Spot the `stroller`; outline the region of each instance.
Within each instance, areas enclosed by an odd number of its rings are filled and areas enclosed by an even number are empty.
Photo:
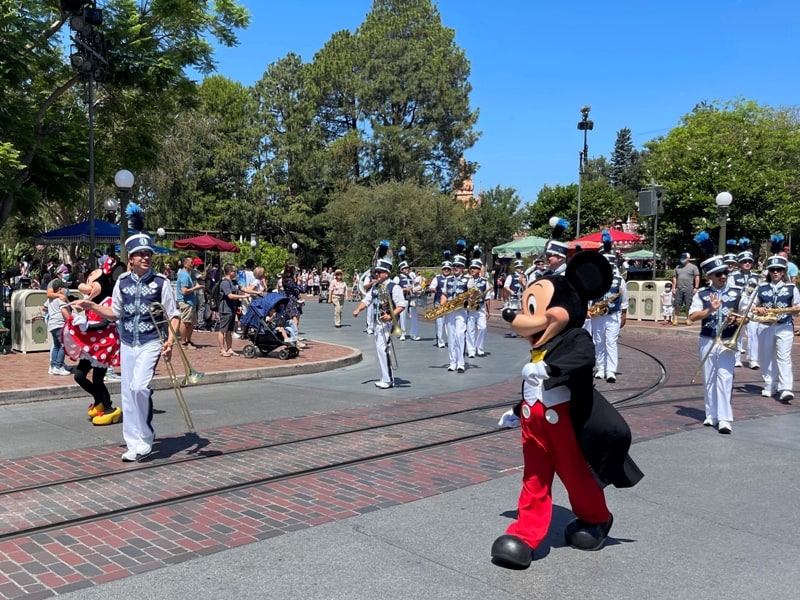
[[[322,276],[320,283],[320,292],[318,300],[319,303],[328,302],[328,292],[330,283],[326,276]]]
[[[282,326],[286,321],[284,310],[289,298],[281,294],[272,292],[260,298],[256,298],[252,300],[246,312],[240,321],[245,338],[252,342],[243,348],[243,353],[246,358],[254,358],[259,350],[263,356],[279,348],[278,358],[285,360],[299,356],[299,350],[295,342],[288,342],[276,328]],[[270,321],[269,313],[274,308],[276,313]]]

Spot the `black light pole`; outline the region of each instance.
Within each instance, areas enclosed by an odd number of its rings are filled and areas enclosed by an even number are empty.
[[[583,149],[579,154],[579,166],[578,195],[577,208],[576,231],[576,238],[580,237],[581,206],[582,192],[582,181],[585,170],[585,166],[588,158],[588,131],[593,129],[593,122],[588,118],[591,108],[590,106],[583,106],[580,110],[583,118],[577,124],[578,130],[584,131],[584,142]]]
[[[102,23],[102,10],[97,9],[95,0],[61,0],[61,8],[68,15],[70,28],[73,33],[70,38],[74,45],[70,51],[70,63],[80,75],[87,87],[89,150],[89,180],[88,184],[89,240],[90,245],[89,260],[91,270],[96,266],[95,247],[95,172],[94,149],[94,124],[95,84],[104,81],[105,75],[107,44],[104,34],[93,29]]]

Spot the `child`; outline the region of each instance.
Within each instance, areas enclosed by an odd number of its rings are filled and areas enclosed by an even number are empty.
[[[673,325],[673,296],[672,283],[668,281],[665,285],[664,291],[660,294],[661,303],[662,325]]]
[[[48,326],[48,330],[51,336],[50,369],[49,367],[48,375],[68,376],[72,375],[71,371],[67,370],[64,365],[65,353],[62,340],[62,330],[65,324],[66,319],[70,317],[69,306],[64,300],[61,295],[58,295],[47,301]],[[64,288],[63,280],[57,278],[52,281],[51,286],[56,295]]]

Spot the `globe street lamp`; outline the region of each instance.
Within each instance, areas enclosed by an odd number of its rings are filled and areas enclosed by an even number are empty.
[[[584,131],[584,142],[583,149],[579,154],[579,168],[578,191],[577,208],[576,231],[576,238],[580,237],[581,198],[582,196],[582,180],[585,170],[585,166],[588,159],[588,131],[593,129],[593,122],[588,118],[591,108],[590,106],[583,106],[580,110],[582,118],[577,125],[578,130]]]
[[[719,193],[715,198],[715,202],[718,208],[719,241],[718,246],[718,253],[724,253],[726,241],[726,226],[729,215],[730,206],[733,199],[732,195],[729,192],[725,191]]]
[[[128,237],[127,220],[127,204],[135,180],[133,174],[127,170],[123,169],[116,172],[114,178],[114,182],[119,194],[120,222],[120,260],[123,265],[127,265],[127,253],[125,247],[125,241]]]

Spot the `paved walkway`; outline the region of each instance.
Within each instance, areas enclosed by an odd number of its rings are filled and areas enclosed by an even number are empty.
[[[702,426],[701,386],[689,383],[697,363],[696,328],[633,324],[624,331],[620,377],[616,385],[598,381],[598,388],[619,405],[634,433],[633,455],[647,475],[634,490],[607,490],[616,519],[610,543],[602,552],[582,553],[564,547],[561,531],[571,516],[563,489],[556,485],[552,532],[526,572],[507,571],[489,563],[489,547],[514,515],[520,464],[518,432],[512,431],[360,465],[321,471],[290,482],[277,480],[248,492],[235,490],[189,507],[108,518],[74,530],[0,541],[0,597],[49,597],[54,590],[73,598],[160,598],[166,595],[203,598],[519,598],[545,594],[552,597],[641,598],[794,597],[799,561],[795,535],[796,466],[800,453],[800,417],[796,408],[759,396],[758,374],[747,369],[736,369],[734,434],[726,437]],[[340,460],[462,432],[491,430],[500,409],[450,418],[446,423],[427,426],[418,419],[454,406],[466,409],[493,401],[503,407],[519,395],[519,369],[527,354],[519,341],[503,337],[505,325],[494,318],[486,359],[471,361],[465,375],[446,373],[446,353],[431,346],[430,325],[423,325],[424,342],[398,342],[398,388],[381,392],[372,386],[377,374],[371,341],[352,320],[342,330],[331,328],[328,306],[312,304],[303,320],[309,347],[300,358],[312,362],[316,351],[334,361],[363,356],[334,370],[265,381],[244,359],[218,359],[210,349],[193,351],[192,364],[211,373],[222,360],[225,370],[259,378],[193,387],[187,394],[198,429],[197,439],[186,436],[171,394],[159,393],[159,469],[119,466],[118,427],[89,428],[74,399],[54,399],[62,387],[47,386],[51,400],[20,405],[6,388],[0,422],[0,490],[23,482],[46,486],[21,504],[12,500],[0,510],[0,523],[9,533],[21,517],[42,522],[65,515],[73,494],[60,491],[56,482],[77,470],[110,474],[114,481],[88,491],[89,502],[139,502],[173,492],[179,486],[223,485],[226,478],[239,478],[245,468],[278,473],[340,456]],[[338,433],[399,420],[420,424],[329,445]],[[290,454],[267,448],[252,463],[232,461],[237,450],[260,444],[284,444]],[[258,358],[259,369],[280,368],[282,361]],[[195,463],[180,463],[187,454],[200,452],[206,457]],[[304,450],[289,443],[306,439]]]

